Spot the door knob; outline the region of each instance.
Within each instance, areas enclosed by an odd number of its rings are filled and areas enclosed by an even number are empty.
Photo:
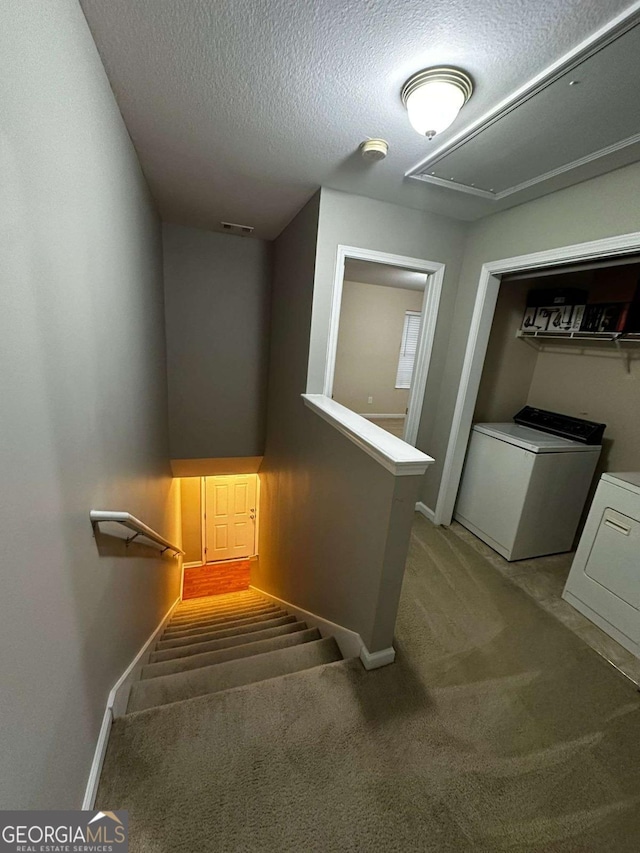
[[[253,520],[255,519],[255,515],[250,515],[250,519]]]

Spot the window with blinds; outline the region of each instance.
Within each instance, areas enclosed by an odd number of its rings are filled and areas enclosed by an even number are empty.
[[[407,311],[405,315],[402,339],[395,386],[398,389],[409,389],[411,384],[415,358],[422,317],[421,312]]]

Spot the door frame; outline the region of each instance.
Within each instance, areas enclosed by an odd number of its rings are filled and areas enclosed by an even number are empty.
[[[201,538],[200,549],[201,547],[200,561],[183,562],[183,569],[186,568],[200,567],[206,564],[206,560],[205,549],[206,545],[205,526],[205,487],[204,476],[202,475],[197,478],[200,480],[200,522]],[[186,478],[178,478],[181,479],[188,479]]]
[[[202,552],[203,566],[214,565],[218,563],[233,562],[240,560],[249,560],[258,555],[258,544],[260,509],[260,478],[258,472],[250,472],[246,474],[235,473],[233,474],[225,474],[203,475],[201,478],[201,518]],[[245,557],[240,558],[236,557],[232,557],[221,560],[207,562],[206,543],[206,478],[235,477],[240,477],[242,476],[252,476],[256,478],[255,483],[255,507],[254,536],[252,553]]]
[[[640,249],[640,231],[626,234],[493,261],[482,265],[452,422],[434,516],[434,524],[448,526],[451,522],[459,488],[476,403],[502,276],[507,273],[529,272],[547,267],[612,258],[637,253]]]
[[[412,446],[416,444],[432,353],[445,269],[445,265],[437,262],[339,244],[337,252],[333,286],[323,394],[331,399],[334,381],[345,263],[347,258],[395,266],[426,274],[427,278],[424,290],[421,325],[407,410],[403,440]]]
[[[200,500],[201,516],[201,566],[206,566],[206,485],[205,476],[201,476],[200,480],[201,488],[201,502]]]

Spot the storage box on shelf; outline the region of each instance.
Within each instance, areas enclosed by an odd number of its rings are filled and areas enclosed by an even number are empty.
[[[538,349],[543,349],[548,342],[593,345],[599,343],[612,343],[624,361],[629,373],[633,347],[628,346],[640,343],[640,287],[638,283],[638,267],[621,267],[614,270],[598,270],[589,291],[575,288],[538,289],[529,292],[521,329],[515,334]],[[595,354],[593,350],[584,350]]]

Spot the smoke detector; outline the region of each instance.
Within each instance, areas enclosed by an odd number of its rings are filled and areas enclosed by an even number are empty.
[[[373,138],[363,142],[360,147],[363,159],[369,162],[374,162],[382,160],[387,156],[389,147],[388,143],[386,140],[379,138]]]
[[[254,230],[254,226],[251,226],[228,222],[222,221],[220,224],[223,230],[230,233],[247,236],[251,235]]]

